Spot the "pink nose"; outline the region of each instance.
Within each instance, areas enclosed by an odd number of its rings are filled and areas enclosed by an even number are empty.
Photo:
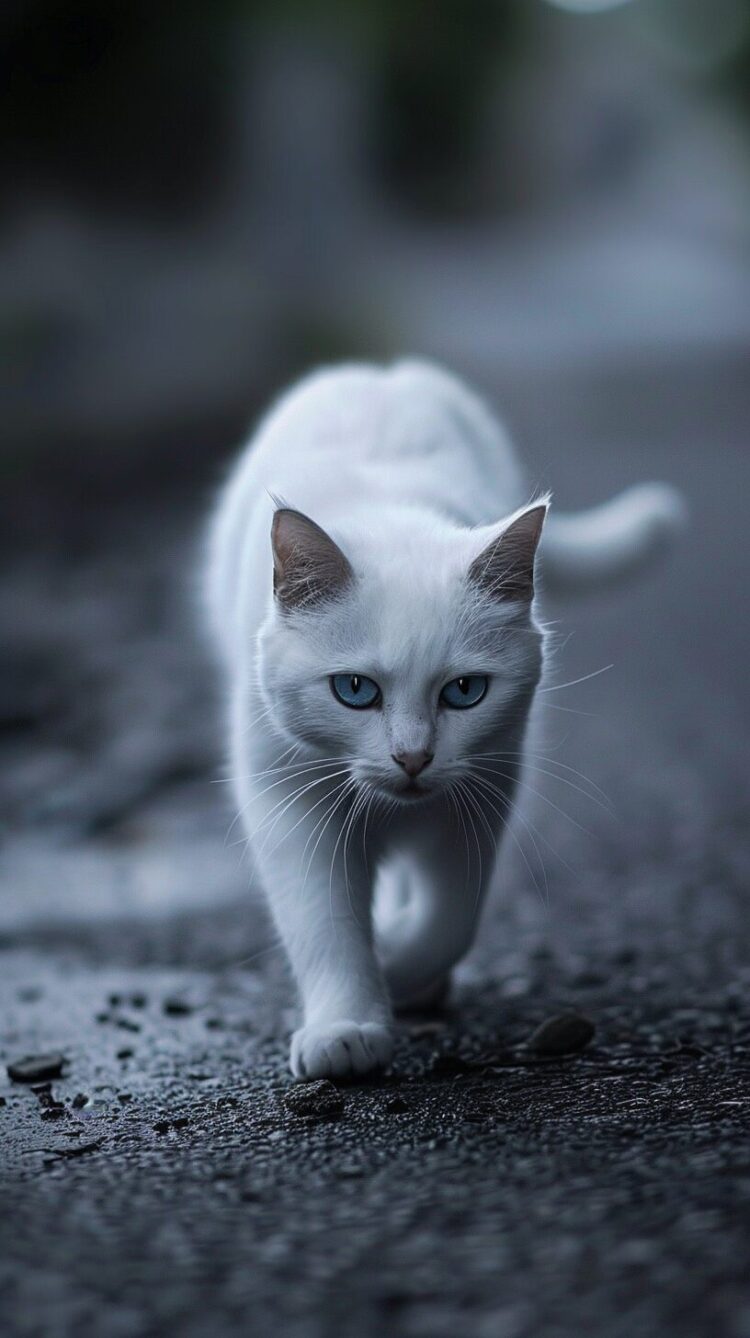
[[[404,752],[392,755],[393,759],[406,773],[411,778],[416,778],[433,760],[434,754],[424,750],[418,751]]]

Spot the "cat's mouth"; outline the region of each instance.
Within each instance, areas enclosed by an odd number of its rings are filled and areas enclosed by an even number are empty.
[[[386,799],[399,801],[406,805],[413,805],[434,798],[439,792],[441,787],[432,776],[428,782],[422,776],[409,778],[401,775],[392,775],[381,772],[365,772],[358,776],[355,770],[354,779],[359,781],[368,789]]]
[[[415,779],[402,783],[383,783],[378,787],[390,798],[394,798],[407,804],[412,804],[433,797],[435,793],[435,788]]]

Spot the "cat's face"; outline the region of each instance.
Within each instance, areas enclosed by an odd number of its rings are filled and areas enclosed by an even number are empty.
[[[271,720],[290,742],[308,744],[326,758],[339,759],[354,780],[406,803],[436,795],[462,776],[477,755],[518,748],[542,665],[542,635],[532,619],[533,563],[545,507],[535,507],[500,531],[467,532],[458,545],[453,535],[406,532],[400,535],[360,536],[350,547],[352,563],[326,534],[296,512],[278,511],[274,522],[275,598],[273,612],[261,632],[259,674]]]

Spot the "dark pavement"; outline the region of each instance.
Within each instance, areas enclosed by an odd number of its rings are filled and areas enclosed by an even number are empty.
[[[225,790],[215,680],[192,626],[194,536],[212,473],[134,504],[37,499],[0,590],[0,623],[11,654],[2,669],[0,939],[0,1328],[13,1337],[45,1335],[405,1334],[432,1338],[464,1332],[494,1338],[750,1337],[750,860],[746,750],[750,381],[745,360],[676,359],[584,383],[500,387],[536,483],[554,488],[561,506],[584,504],[647,476],[682,485],[692,510],[691,528],[672,559],[628,589],[547,607],[557,645],[549,687],[613,666],[589,681],[543,694],[525,809],[476,946],[444,1015],[403,1022],[392,1073],[306,1111],[286,1072],[286,1037],[293,1020],[288,979],[251,881]],[[596,1034],[581,1053],[549,1058],[525,1044],[542,1020],[572,1009],[592,1019]],[[67,1061],[51,1085],[11,1082],[5,1066],[24,1054],[53,1051]]]

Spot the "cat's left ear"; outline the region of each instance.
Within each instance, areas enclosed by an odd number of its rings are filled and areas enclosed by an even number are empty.
[[[339,547],[319,525],[301,512],[288,508],[279,508],[274,515],[272,527],[273,573],[274,594],[282,608],[288,611],[311,607],[321,602],[334,598],[350,585],[354,578],[350,563]]]
[[[517,601],[530,602],[534,594],[534,578],[535,558],[549,504],[547,499],[526,509],[509,522],[499,534],[486,545],[472,563],[469,572],[469,580],[497,601]]]

